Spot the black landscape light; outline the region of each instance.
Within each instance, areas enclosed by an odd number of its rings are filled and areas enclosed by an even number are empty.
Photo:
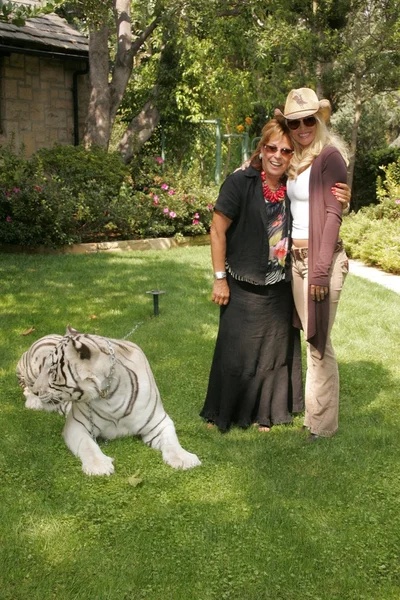
[[[165,291],[161,290],[150,290],[152,291],[148,291],[145,293],[153,295],[154,316],[158,316],[159,314],[159,295],[165,293]]]

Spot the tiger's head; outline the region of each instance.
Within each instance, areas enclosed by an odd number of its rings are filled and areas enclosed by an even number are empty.
[[[104,344],[99,344],[100,337],[87,334],[82,334],[68,326],[65,335],[55,347],[52,353],[48,356],[43,369],[34,386],[34,391],[43,403],[54,403],[83,402],[87,403],[96,398],[104,396],[104,390],[110,387],[109,380],[111,369],[110,353]]]

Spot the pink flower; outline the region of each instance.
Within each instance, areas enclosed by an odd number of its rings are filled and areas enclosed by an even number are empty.
[[[175,194],[175,191],[172,189],[171,188],[168,192],[169,195],[171,196]]]
[[[9,216],[6,217],[6,222],[11,222],[12,220],[13,219]]]
[[[5,193],[6,197],[10,197],[11,193],[10,191],[6,191]]]
[[[163,211],[165,214],[169,213],[169,209],[168,208],[164,208]]]
[[[279,263],[282,264],[286,256],[287,252],[287,238],[283,238],[277,243],[273,249],[273,256],[277,258]]]
[[[199,219],[200,217],[198,213],[196,212],[194,215],[194,219]]]
[[[154,193],[153,195],[153,192],[149,192],[149,196],[152,197],[153,197]]]
[[[149,188],[148,187],[144,187],[143,189],[144,191],[148,191]]]
[[[396,204],[400,204],[400,199],[398,199],[396,200],[395,201]]]
[[[192,224],[195,225],[199,224],[200,221],[197,219],[193,219]]]
[[[163,164],[164,162],[164,161],[161,157],[157,156],[159,157],[154,157],[155,161],[159,164]]]
[[[172,218],[175,218],[176,217],[176,213],[174,211],[170,211],[172,212],[169,212],[169,216]]]
[[[207,204],[207,208],[210,212],[213,208],[213,205],[211,204]]]
[[[169,186],[165,183],[164,182],[161,186],[161,189],[166,190],[170,189],[169,188]]]
[[[158,205],[159,204],[159,200],[158,199],[154,199],[153,201],[153,205]]]
[[[21,191],[20,188],[14,187],[13,190],[14,193],[19,193]]]
[[[284,258],[285,258],[287,253],[285,248],[275,248],[274,253],[274,257],[275,255],[278,259],[278,261],[283,259]]]
[[[158,195],[154,195],[153,200],[154,198],[154,201],[158,203],[159,198]]]
[[[40,193],[41,191],[42,193],[42,187],[38,185],[34,185],[34,190]]]

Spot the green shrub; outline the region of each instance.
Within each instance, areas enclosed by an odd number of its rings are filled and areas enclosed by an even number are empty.
[[[123,182],[129,180],[129,169],[123,162],[119,153],[107,151],[97,147],[92,147],[89,152],[82,146],[69,146],[57,145],[51,148],[44,148],[38,151],[37,155],[42,162],[45,173],[50,177],[56,177],[67,184],[76,195],[85,187],[87,192],[89,186],[99,189],[109,191],[115,195]]]
[[[385,178],[378,177],[377,190],[378,204],[362,208],[357,214],[353,213],[345,217],[341,230],[341,234],[345,242],[346,249],[351,257],[360,259],[369,264],[376,265],[388,272],[400,273],[400,158],[394,163],[382,168]]]
[[[357,156],[355,167],[352,191],[352,209],[357,212],[362,207],[377,203],[379,199],[377,196],[376,186],[378,177],[384,178],[381,168],[386,166],[396,161],[400,156],[400,149],[391,147],[383,150],[377,150],[363,153]]]
[[[344,218],[341,230],[341,237],[343,238],[347,254],[352,258],[359,259],[367,264],[376,266],[388,272],[400,274],[400,234],[398,222],[393,222],[386,219],[372,220],[359,212],[358,214],[352,214]]]
[[[74,238],[83,242],[112,238],[117,234],[111,215],[111,209],[118,197],[121,185],[131,181],[128,167],[123,162],[120,155],[116,152],[108,152],[100,148],[94,147],[88,152],[83,146],[56,146],[50,149],[41,149],[38,153],[38,157],[42,162],[47,178],[59,181],[68,188],[75,199],[75,209],[74,213],[75,223]]]

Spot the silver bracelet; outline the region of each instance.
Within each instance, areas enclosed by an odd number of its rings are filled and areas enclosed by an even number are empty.
[[[218,271],[214,273],[214,278],[217,280],[225,279],[226,277],[226,272]]]

